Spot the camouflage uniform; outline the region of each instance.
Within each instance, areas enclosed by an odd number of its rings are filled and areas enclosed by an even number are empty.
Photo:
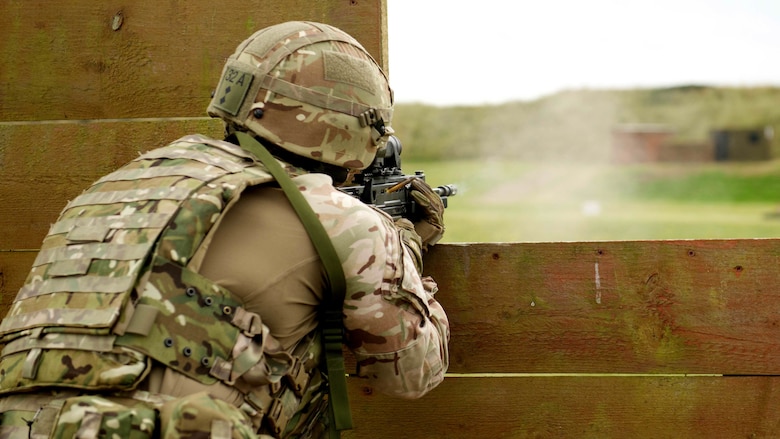
[[[257,429],[268,406],[257,402],[261,395],[282,399],[276,385],[291,373],[299,341],[316,328],[317,307],[325,285],[318,257],[287,201],[270,185],[267,172],[236,145],[191,135],[144,156],[104,178],[70,204],[48,234],[32,272],[0,327],[9,343],[0,361],[0,388],[3,393],[40,392],[41,388],[65,387],[85,391],[119,390],[127,401],[139,400],[136,387],[150,392],[164,408],[171,405],[169,398],[208,393],[245,410]],[[445,313],[434,299],[435,282],[421,278],[391,219],[334,188],[328,175],[312,174],[287,166],[300,190],[320,218],[342,262],[348,289],[343,311],[348,343],[357,358],[360,375],[370,378],[379,390],[402,397],[419,397],[438,384],[447,368],[448,325]],[[101,404],[86,404],[75,396],[55,402],[64,407],[55,421],[56,429],[87,428],[83,416],[76,427],[68,427],[66,412],[74,407],[107,406],[116,413],[110,398]],[[298,264],[291,268],[283,256],[275,264],[273,255],[288,251],[262,245],[270,236],[285,233],[277,244],[288,248]],[[0,410],[18,408],[18,395],[0,400]],[[244,213],[268,208],[274,217],[249,218]],[[150,423],[148,414],[132,416],[139,428]],[[299,395],[286,409],[290,418],[303,398]],[[221,320],[222,325],[202,320],[206,315]],[[244,319],[227,323],[228,318],[242,313]],[[149,263],[145,252],[155,253]]]

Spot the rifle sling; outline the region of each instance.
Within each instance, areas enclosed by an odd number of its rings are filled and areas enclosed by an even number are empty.
[[[329,281],[330,289],[325,291],[324,312],[321,325],[329,386],[329,395],[332,419],[331,425],[337,430],[352,429],[352,422],[346,385],[346,374],[342,350],[343,332],[342,308],[346,290],[346,283],[341,263],[330,239],[318,218],[295,184],[278,162],[261,143],[247,133],[237,132],[235,134],[242,148],[250,152],[262,162],[283,190],[302,222],[322,261]],[[334,434],[338,438],[338,431]]]

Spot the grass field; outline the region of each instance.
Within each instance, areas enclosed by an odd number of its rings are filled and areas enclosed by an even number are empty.
[[[424,170],[430,185],[455,183],[459,188],[458,195],[450,199],[445,218],[447,232],[443,242],[519,242],[745,238],[780,237],[780,161],[746,163],[656,164],[622,166],[598,164],[565,164],[469,160],[448,162],[404,162],[404,171]]]

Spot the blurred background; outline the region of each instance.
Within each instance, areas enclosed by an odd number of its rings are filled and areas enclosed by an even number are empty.
[[[780,237],[780,145],[774,133],[780,134],[780,4],[773,0],[682,0],[506,1],[488,0],[459,6],[442,0],[414,2],[388,0],[390,78],[398,101],[393,125],[404,146],[403,165],[405,172],[423,169],[431,185],[458,184],[460,193],[448,201],[446,242],[489,242],[757,238]]]

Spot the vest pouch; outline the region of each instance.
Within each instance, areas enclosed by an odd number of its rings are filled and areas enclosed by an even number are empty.
[[[27,391],[49,386],[91,390],[132,390],[149,373],[151,360],[141,353],[122,347],[111,347],[114,337],[71,334],[57,334],[51,333],[39,338],[25,337],[15,340],[4,347],[0,361],[0,394],[11,392]]]
[[[96,395],[86,395],[66,399],[57,415],[49,437],[53,439],[78,438],[88,439],[107,438],[147,439],[153,437],[157,418],[157,414],[154,408],[143,402],[130,399],[121,400],[123,403],[106,399]],[[34,422],[32,429],[37,429]]]
[[[253,430],[251,421],[244,412],[230,404],[214,398],[206,392],[201,392],[166,402],[160,409],[161,432],[160,439],[180,439],[198,437],[216,439],[254,439],[258,437]]]
[[[291,401],[290,406],[296,408],[288,421],[280,437],[287,438],[317,438],[326,437],[329,427],[327,385],[321,373],[316,369],[308,386],[299,401],[291,389],[286,390],[277,401]],[[273,422],[266,423],[273,428]]]
[[[134,322],[139,319],[146,321],[143,330],[130,330],[116,339],[116,345],[143,353],[164,365],[204,384],[213,384],[219,380],[211,372],[213,367],[230,359],[241,330],[231,322],[241,305],[229,291],[191,270],[157,256],[153,261],[148,280],[143,287],[143,293],[136,305],[136,313],[130,321],[130,327],[140,326]]]

